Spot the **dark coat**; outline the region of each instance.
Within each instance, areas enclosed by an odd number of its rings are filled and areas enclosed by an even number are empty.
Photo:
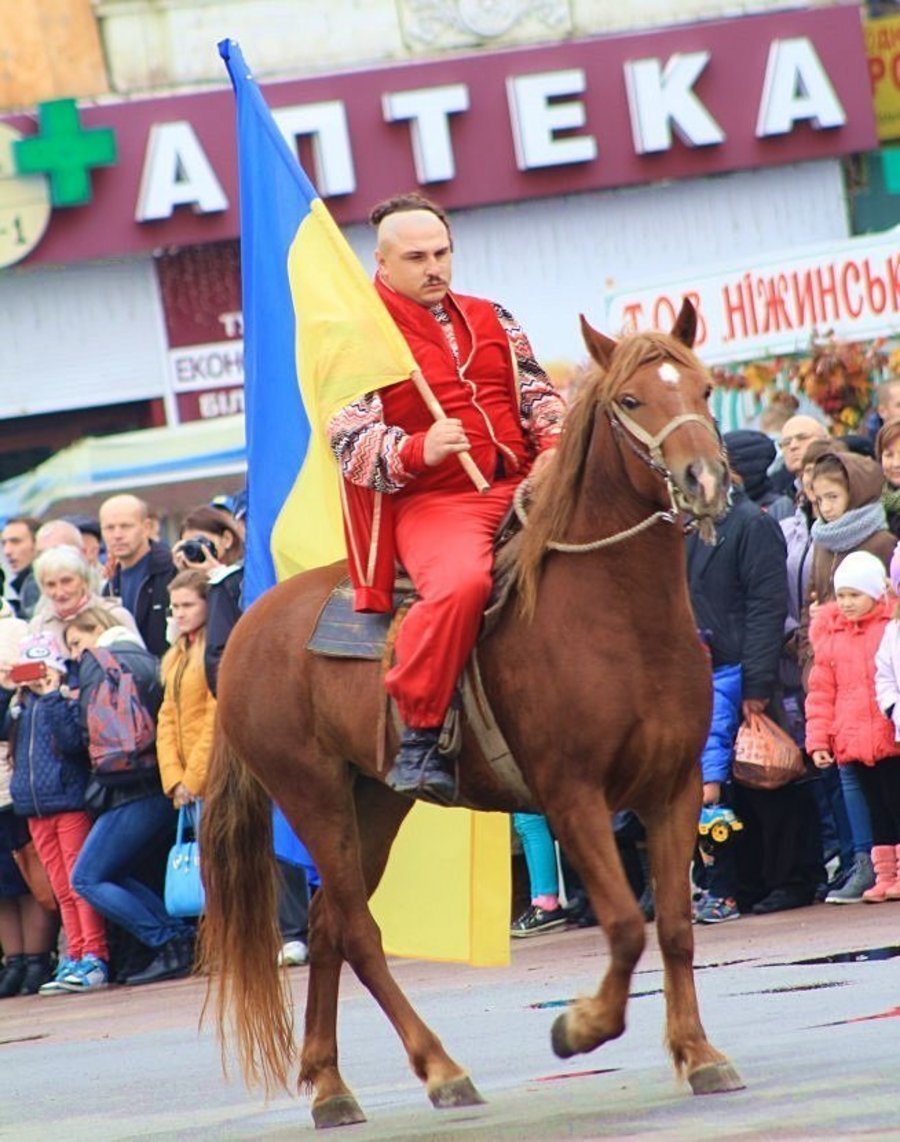
[[[10,580],[12,594],[9,601],[18,617],[27,620],[31,619],[40,596],[40,590],[33,572],[33,567],[29,566]]]
[[[58,690],[39,696],[24,689],[19,700],[18,717],[13,716],[16,705],[8,705],[2,735],[10,740],[13,765],[10,792],[15,812],[20,816],[39,817],[84,809],[84,796],[89,774],[89,763],[81,732],[78,700],[64,697]]]
[[[92,774],[88,798],[91,809],[96,812],[105,812],[122,804],[162,792],[158,764],[143,771],[108,774]],[[104,647],[116,658],[122,670],[133,676],[141,702],[155,720],[162,701],[163,691],[158,658],[136,643],[123,638]],[[92,651],[88,649],[82,655],[79,665],[79,687],[80,723],[84,744],[88,742],[88,711],[94,696],[104,677],[104,672]]]
[[[233,565],[218,573],[215,579],[210,581],[207,597],[207,614],[204,662],[207,683],[212,694],[216,696],[219,666],[227,639],[242,613],[242,594],[244,579],[244,568],[242,563]]]
[[[166,544],[150,541],[150,559],[147,576],[139,587],[134,615],[136,624],[148,650],[160,659],[168,648],[167,631],[167,618],[169,601],[167,588],[176,571],[169,548]],[[104,596],[116,596],[121,598],[121,569],[117,568],[112,577],[106,584],[103,591]]]
[[[717,524],[717,538],[713,545],[704,544],[695,534],[687,538],[687,562],[690,595],[698,627],[710,646],[713,668],[739,664],[742,668],[743,698],[771,698],[776,685],[788,603],[785,542],[779,525],[745,495],[742,489],[734,487],[732,505],[724,519]]]

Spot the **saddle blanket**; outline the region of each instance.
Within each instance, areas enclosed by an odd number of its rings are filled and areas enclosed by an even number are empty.
[[[394,614],[357,613],[353,610],[353,588],[348,577],[337,584],[324,603],[306,647],[311,652],[328,657],[382,661],[388,636],[398,608],[415,599],[414,588],[409,580],[397,580],[394,598]],[[452,706],[448,717],[451,727],[445,721],[444,734],[459,741],[461,730],[457,720],[460,716],[473,734],[483,755],[499,781],[526,807],[532,803],[531,794],[494,716],[484,690],[478,664],[477,651],[473,651],[460,684],[461,711]],[[498,591],[496,587],[486,614],[486,624],[502,610],[507,591]],[[396,708],[391,701],[391,707],[396,718]]]

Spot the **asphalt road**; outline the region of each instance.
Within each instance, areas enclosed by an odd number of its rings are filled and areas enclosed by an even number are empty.
[[[340,1012],[343,1073],[370,1119],[335,1135],[353,1140],[509,1140],[627,1138],[900,1138],[900,908],[899,904],[838,908],[825,905],[696,930],[698,981],[704,1023],[710,1039],[732,1058],[748,1086],[743,1092],[698,1098],[676,1082],[662,1045],[662,975],[654,936],[635,977],[626,1034],[593,1054],[559,1062],[549,1050],[549,1026],[567,999],[595,990],[606,954],[598,929],[560,932],[514,943],[511,967],[491,970],[394,960],[396,976],[456,1059],[468,1068],[488,1104],[474,1109],[438,1112],[431,1108],[386,1020],[350,973],[345,971]],[[313,1132],[307,1102],[284,1094],[268,1102],[223,1077],[213,1032],[197,1028],[205,983],[191,979],[132,989],[114,987],[95,995],[17,998],[0,1002],[0,1139],[101,1142],[124,1139],[286,1139]],[[290,971],[300,1014],[307,969]],[[837,955],[840,962],[800,963]]]

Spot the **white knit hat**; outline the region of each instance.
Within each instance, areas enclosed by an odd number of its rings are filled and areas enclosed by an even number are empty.
[[[842,588],[854,589],[875,599],[880,599],[886,588],[886,569],[881,560],[869,552],[857,551],[849,554],[843,559],[834,573],[834,589],[836,594]]]

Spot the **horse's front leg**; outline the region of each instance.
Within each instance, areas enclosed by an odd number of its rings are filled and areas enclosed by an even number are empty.
[[[609,811],[604,798],[599,792],[583,788],[573,797],[571,788],[555,804],[552,795],[546,799],[547,814],[552,828],[580,876],[609,944],[610,962],[596,997],[581,997],[555,1021],[552,1032],[552,1047],[561,1059],[590,1051],[607,1041],[619,1037],[625,1029],[625,1016],[632,974],[645,945],[645,922],[623,870],[612,830]]]
[[[696,842],[699,798],[693,784],[657,815],[644,818],[654,886],[657,932],[664,965],[664,984],[666,1004],[666,1040],[678,1074],[685,1074],[695,1095],[743,1089],[743,1084],[738,1073],[728,1059],[708,1042],[700,1020],[693,970],[694,936],[691,922],[690,865]]]

